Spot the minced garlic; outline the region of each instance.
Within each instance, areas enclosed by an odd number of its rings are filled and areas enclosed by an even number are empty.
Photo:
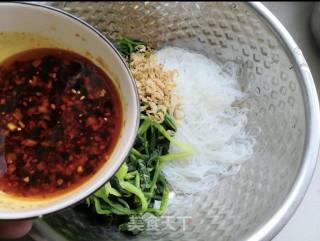
[[[171,111],[173,94],[173,90],[175,86],[173,79],[175,72],[174,70],[170,71],[164,71],[163,66],[156,63],[155,57],[152,53],[146,54],[143,51],[141,52],[131,54],[130,59],[129,67],[136,82],[139,94],[141,105],[141,111],[144,112],[145,111],[147,115],[151,117],[156,121],[160,123],[163,122],[166,113]]]

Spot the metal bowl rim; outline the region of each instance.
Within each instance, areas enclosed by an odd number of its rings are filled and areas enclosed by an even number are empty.
[[[268,221],[264,224],[254,233],[245,239],[247,241],[267,241],[271,240],[280,232],[296,211],[303,199],[310,183],[316,166],[320,142],[320,135],[319,126],[320,120],[319,101],[314,81],[310,70],[300,49],[290,34],[278,19],[260,2],[249,2],[245,4],[250,8],[267,24],[282,43],[284,49],[295,66],[295,70],[300,78],[300,84],[304,91],[304,104],[306,117],[306,126],[305,143],[302,160],[298,173],[289,193],[283,203]]]

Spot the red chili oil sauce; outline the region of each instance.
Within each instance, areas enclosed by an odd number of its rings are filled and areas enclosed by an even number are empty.
[[[69,190],[81,184],[96,172],[107,160],[119,136],[122,120],[122,110],[119,96],[115,87],[109,77],[102,70],[89,60],[71,51],[51,48],[42,48],[30,50],[16,54],[3,62],[0,67],[0,180],[0,190],[18,196],[45,196],[59,192]]]

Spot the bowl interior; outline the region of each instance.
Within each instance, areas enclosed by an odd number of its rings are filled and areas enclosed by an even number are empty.
[[[301,75],[296,64],[288,54],[287,50],[269,25],[262,21],[249,5],[241,3],[169,3],[165,2],[129,3],[84,3],[66,2],[57,6],[83,18],[107,36],[114,38],[126,36],[142,40],[157,48],[167,45],[171,45],[191,49],[224,63],[228,61],[238,66],[237,75],[249,97],[242,105],[250,110],[247,131],[256,137],[257,142],[254,155],[241,169],[237,175],[226,178],[210,192],[199,195],[191,202],[182,206],[176,206],[172,201],[165,216],[155,220],[158,227],[136,237],[137,240],[200,240],[233,241],[248,240],[274,216],[286,199],[292,188],[303,163],[304,148],[308,140],[308,131],[306,122],[308,109],[308,99]],[[71,232],[82,240],[123,240],[126,238],[117,232],[111,232],[103,227],[99,227],[73,211],[69,211],[46,219],[52,228],[61,232]],[[82,225],[86,226],[85,230],[80,229]],[[172,225],[168,227],[168,219]]]
[[[4,51],[0,55],[0,61],[13,54],[20,51],[32,48],[45,47],[52,47],[61,48],[74,51],[90,59],[100,67],[110,76],[116,87],[120,95],[123,112],[123,122],[120,137],[108,161],[94,176],[84,183],[70,192],[50,198],[43,199],[15,198],[0,192],[0,219],[7,219],[22,218],[38,216],[58,210],[71,205],[84,198],[101,186],[104,182],[114,174],[125,158],[135,138],[138,123],[139,119],[138,100],[136,89],[129,72],[123,61],[109,42],[93,29],[79,20],[56,11],[45,8],[23,4],[7,3],[0,4],[0,32],[11,32],[9,40],[1,36],[9,36],[7,35],[0,35],[0,48]]]

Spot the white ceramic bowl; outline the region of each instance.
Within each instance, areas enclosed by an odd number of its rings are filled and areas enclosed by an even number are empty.
[[[13,197],[0,191],[0,219],[4,220],[15,219],[22,219],[40,216],[57,211],[70,206],[80,201],[95,191],[109,179],[113,176],[124,160],[134,142],[139,121],[139,101],[137,91],[132,77],[125,63],[110,42],[95,29],[79,19],[62,11],[56,9],[40,6],[17,3],[0,3],[0,32],[13,32],[26,33],[21,35],[17,34],[17,39],[10,41],[2,41],[0,36],[0,61],[6,57],[19,51],[26,49],[41,47],[56,47],[71,50],[85,56],[90,59],[104,70],[111,78],[118,90],[121,99],[123,110],[123,124],[119,139],[109,159],[99,171],[91,178],[80,186],[65,194],[44,199],[19,198]],[[32,35],[36,36],[31,41],[30,36]]]

